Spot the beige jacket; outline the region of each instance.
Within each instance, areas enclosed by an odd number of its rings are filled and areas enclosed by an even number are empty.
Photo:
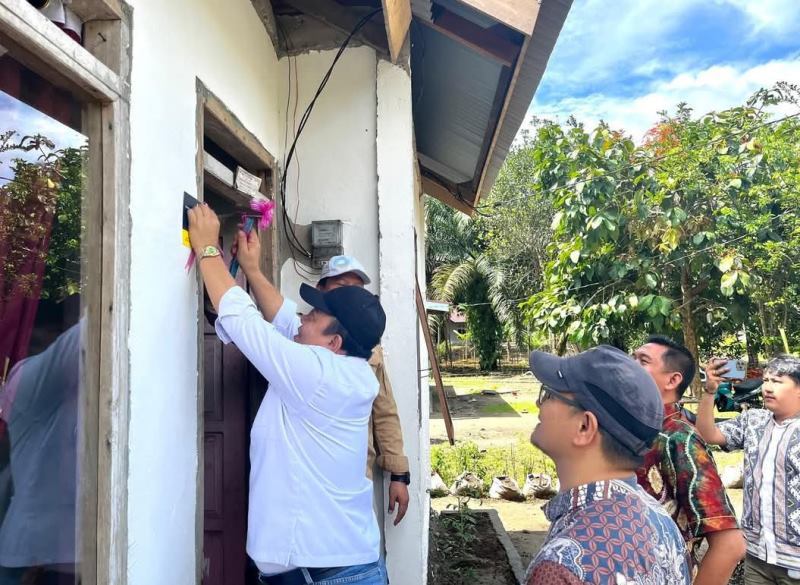
[[[382,347],[378,346],[374,350],[369,362],[380,384],[379,392],[374,401],[369,426],[369,447],[367,467],[367,474],[371,479],[373,467],[377,455],[377,463],[382,469],[391,473],[404,473],[409,471],[408,459],[404,454],[402,432],[396,404],[393,395],[391,384],[385,369]]]

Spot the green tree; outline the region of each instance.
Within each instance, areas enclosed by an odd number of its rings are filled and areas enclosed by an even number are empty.
[[[426,266],[430,276],[429,284],[435,297],[439,300],[462,306],[467,318],[467,327],[478,354],[480,368],[485,371],[498,369],[503,337],[503,323],[506,317],[507,299],[503,296],[502,273],[494,269],[484,254],[480,223],[432,198],[426,198],[427,237]]]
[[[545,271],[545,289],[527,304],[533,324],[560,336],[562,349],[569,340],[580,346],[609,341],[621,345],[645,331],[680,335],[695,356],[713,345],[715,335],[739,330],[752,320],[751,307],[755,292],[767,279],[776,276],[775,247],[790,255],[798,237],[790,237],[786,228],[775,231],[782,222],[795,222],[796,208],[787,205],[797,190],[796,174],[790,168],[797,155],[796,119],[777,124],[767,114],[767,107],[793,99],[795,89],[784,85],[757,94],[744,106],[694,119],[689,108],[682,104],[673,116],[664,115],[641,148],[603,124],[590,134],[578,125],[570,130],[569,158],[580,163],[556,192],[552,258]],[[782,267],[796,266],[785,255]]]

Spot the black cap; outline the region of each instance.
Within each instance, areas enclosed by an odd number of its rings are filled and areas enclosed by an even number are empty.
[[[609,345],[602,345],[570,357],[561,357],[543,352],[535,351],[530,354],[530,368],[535,377],[543,384],[555,390],[574,393],[575,399],[585,409],[595,414],[601,427],[635,454],[642,455],[650,448],[662,425],[664,413],[662,400],[654,380],[639,364],[623,351]]]
[[[374,347],[378,345],[385,328],[386,317],[378,297],[360,286],[346,286],[336,288],[327,292],[323,292],[306,284],[302,284],[300,288],[300,295],[303,300],[313,307],[336,318],[347,331],[351,338],[368,354]]]

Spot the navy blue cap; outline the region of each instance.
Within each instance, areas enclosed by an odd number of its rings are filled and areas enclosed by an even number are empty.
[[[573,393],[576,401],[585,409],[595,414],[600,427],[637,455],[645,454],[662,427],[664,412],[663,403],[657,387],[650,374],[626,353],[612,346],[601,345],[574,356],[562,357],[539,351],[532,352],[530,356],[530,367],[533,374],[541,383],[558,391]]]
[[[352,339],[368,354],[374,347],[378,345],[385,329],[386,317],[378,297],[360,286],[345,286],[336,288],[327,292],[323,292],[306,284],[302,284],[300,288],[300,295],[304,301],[313,307],[336,318],[347,331]]]

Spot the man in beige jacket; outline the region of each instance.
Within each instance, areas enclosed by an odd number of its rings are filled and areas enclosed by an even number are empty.
[[[369,362],[380,384],[379,392],[373,404],[369,436],[369,453],[367,465],[367,475],[371,478],[374,464],[377,460],[379,467],[390,474],[390,482],[388,502],[388,513],[392,514],[397,505],[397,514],[393,524],[398,525],[405,515],[409,504],[408,485],[410,481],[410,476],[408,460],[404,453],[402,432],[396,404],[393,396],[392,387],[385,368],[382,348],[379,346],[374,349]],[[324,268],[317,284],[319,290],[326,292],[342,286],[365,286],[371,282],[360,262],[351,256],[334,256]]]

